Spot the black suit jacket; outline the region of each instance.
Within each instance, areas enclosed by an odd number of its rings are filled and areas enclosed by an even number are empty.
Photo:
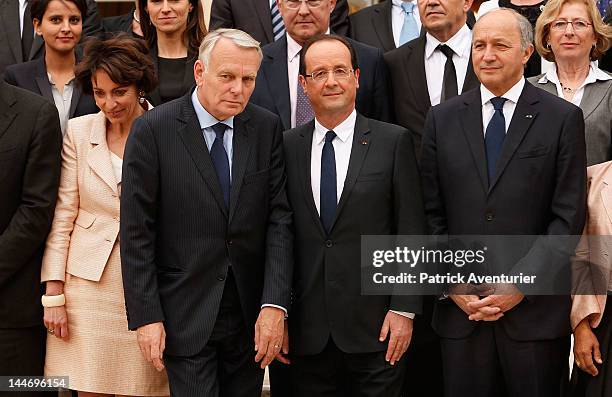
[[[16,328],[36,326],[42,324],[42,308],[40,300],[43,291],[40,281],[41,260],[45,242],[53,217],[60,175],[62,135],[56,108],[43,98],[0,81],[0,328]]]
[[[192,355],[200,352],[207,343],[215,323],[228,271],[232,271],[235,277],[247,330],[252,332],[261,305],[267,303],[289,308],[290,302],[292,235],[290,231],[291,213],[286,196],[281,126],[278,117],[254,105],[248,105],[242,113],[234,118],[232,180],[229,210],[225,206],[220,185],[189,94],[155,108],[136,120],[126,146],[123,167],[123,189],[121,197],[121,252],[123,277],[129,329],[134,329],[149,323],[163,321],[166,329],[166,352],[176,355]]]
[[[393,103],[397,124],[409,129],[413,134],[416,150],[420,151],[421,143],[426,116],[431,106],[427,83],[424,58],[426,41],[426,35],[422,36],[405,44],[399,48],[385,54],[384,58],[389,71],[392,90]],[[466,92],[479,85],[470,59],[467,70],[462,92]]]
[[[21,63],[23,59],[21,44],[21,37],[19,15],[19,2],[16,0],[0,0],[0,75],[4,73],[5,68],[10,65],[17,63]],[[83,22],[83,29],[82,38],[99,34],[102,29],[97,10],[97,5],[95,0],[87,0],[88,11]],[[32,60],[42,57],[44,53],[44,42],[40,36],[34,34],[34,38],[28,60]]]
[[[289,318],[290,351],[294,354],[303,355],[317,354],[323,350],[330,336],[341,350],[348,353],[380,352],[386,348],[386,342],[380,343],[378,338],[385,315],[391,310],[421,313],[421,298],[416,296],[367,296],[361,294],[360,249],[362,235],[425,234],[425,221],[418,173],[411,137],[402,127],[366,118],[358,114],[356,123],[347,175],[330,234],[325,234],[312,195],[310,167],[314,121],[284,133],[284,145],[287,169],[289,199],[294,212],[295,246],[295,262],[292,306]]]
[[[357,12],[350,15],[350,31],[349,36],[355,40],[382,49],[385,53],[396,48],[393,34],[392,21],[392,7],[393,5],[391,0],[387,0],[380,3],[364,8]],[[471,29],[475,22],[475,17],[471,9],[468,14],[466,23]],[[425,35],[425,30],[421,27],[421,35]]]
[[[210,30],[221,28],[234,28],[242,30],[251,35],[255,40],[259,41],[261,46],[274,42],[272,28],[271,9],[269,0],[213,0],[211,5]],[[349,30],[349,19],[348,14],[349,8],[347,0],[338,0],[335,8],[332,12],[330,22],[331,29],[339,35],[347,35]]]
[[[421,163],[424,194],[428,221],[432,233],[438,235],[570,235],[577,236],[581,234],[585,219],[586,162],[583,115],[579,108],[526,82],[514,112],[497,166],[497,172],[489,187],[484,140],[480,89],[475,89],[432,108],[426,122]],[[570,295],[564,296],[528,296],[499,320],[511,338],[517,340],[543,340],[569,335]],[[561,253],[546,250],[545,242],[538,240],[532,246],[518,247],[507,252],[507,259],[514,275],[521,271],[542,280],[570,280],[569,267],[554,264],[568,264],[569,258]],[[467,315],[450,299],[438,301],[434,314],[433,327],[442,337],[461,338],[468,336],[479,323],[468,320]],[[542,252],[549,254],[543,259]]]
[[[612,51],[609,49],[602,57],[599,62],[599,66],[600,68],[609,72],[612,72]],[[606,16],[603,21],[609,25],[612,25],[612,5],[610,5],[606,11]]]
[[[27,90],[42,96],[54,104],[51,84],[49,81],[44,57],[20,64],[11,65],[6,69],[4,78],[7,83]],[[96,105],[92,95],[84,94],[79,86],[75,83],[72,96],[71,105],[69,112],[69,118],[100,112]]]
[[[275,113],[280,116],[284,129],[291,129],[291,110],[289,89],[287,55],[287,40],[286,36],[262,48],[264,56],[257,77],[255,90],[251,98],[251,102],[261,106]],[[359,87],[357,91],[356,106],[357,110],[365,116],[373,119],[391,122],[393,118],[388,85],[388,75],[381,50],[348,39],[354,48],[357,55],[360,70]]]
[[[194,69],[194,65],[197,58],[197,54],[188,54],[188,59],[185,63],[182,85],[182,88],[185,93],[189,92],[195,84]],[[149,93],[147,99],[155,106],[161,105],[163,103],[160,91],[159,84],[162,84],[161,78],[157,86]],[[157,46],[153,45],[149,53],[153,61],[155,68],[156,75],[159,77],[159,59]]]

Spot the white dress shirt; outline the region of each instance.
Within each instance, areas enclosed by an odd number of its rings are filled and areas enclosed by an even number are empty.
[[[458,93],[461,94],[470,60],[472,33],[468,26],[464,25],[458,32],[445,43],[442,43],[429,33],[426,34],[425,57],[425,68],[427,84],[431,105],[434,106],[440,103],[445,64],[447,59],[444,53],[435,49],[441,44],[445,44],[453,50],[454,54],[452,58],[456,72]]]
[[[61,92],[53,80],[52,75],[48,73],[48,79],[51,85],[51,89],[54,101],[59,114],[61,131],[65,135],[68,119],[69,121],[69,113],[72,101],[72,97],[75,85],[75,81],[74,77],[69,81],[65,84]]]
[[[299,84],[298,76],[299,76],[300,53],[302,46],[298,43],[288,34],[286,34],[287,40],[287,59],[288,73],[289,91],[291,115],[290,119],[291,123],[291,128],[296,128],[296,115],[297,93],[297,84]],[[325,33],[330,34],[329,27]]]
[[[26,0],[19,0],[19,15],[20,29],[21,37],[23,38],[24,17],[27,5]]]
[[[352,146],[357,113],[354,109],[353,112],[341,123],[333,129],[337,136],[332,142],[334,150],[336,166],[337,198],[337,203],[340,200],[342,193],[348,169]],[[315,116],[315,128],[313,133],[311,155],[311,183],[312,193],[317,211],[320,215],[320,200],[321,166],[322,151],[325,141],[325,135],[329,130],[319,123]],[[393,312],[413,319],[415,314],[411,313],[393,311]]]
[[[401,7],[401,4],[406,0],[392,0],[392,29],[395,46],[399,48],[399,43],[401,32],[403,26],[406,13]],[[417,4],[417,0],[411,0],[415,5],[413,12],[413,18],[414,16],[419,32],[421,29],[421,23],[420,16]]]
[[[588,75],[581,85],[574,90],[574,94],[570,102],[579,107],[584,94],[584,88],[589,84],[595,83],[597,80],[604,81],[612,79],[610,75],[598,68],[596,62],[591,62]],[[559,97],[564,98],[563,92],[563,88],[558,77],[556,67],[548,70],[538,81],[538,83],[545,83],[550,82],[554,83],[557,89],[557,93]]]
[[[504,104],[503,111],[505,122],[505,128],[507,132],[515,110],[516,106],[525,84],[525,79],[521,78],[514,86],[501,96],[507,99]],[[496,96],[488,90],[482,83],[480,88],[481,94],[482,112],[483,130],[483,135],[486,135],[486,129],[493,116],[495,110],[490,100]]]

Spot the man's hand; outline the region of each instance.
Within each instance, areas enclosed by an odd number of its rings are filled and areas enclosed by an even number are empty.
[[[256,362],[261,362],[260,366],[263,369],[272,362],[274,358],[280,351],[283,344],[284,322],[285,312],[281,309],[273,307],[263,307],[261,310],[255,325],[255,350],[257,353],[255,357]]]
[[[468,316],[469,320],[473,320],[496,321],[504,315],[499,308],[495,307],[484,307],[479,311],[471,306],[473,304],[481,300],[479,296],[475,295],[448,295]]]
[[[506,285],[508,284],[492,286],[497,294],[493,294],[474,302],[469,302],[468,307],[476,312],[469,316],[469,319],[478,321],[482,320],[489,321],[495,321],[505,313],[517,305],[524,299],[524,295],[513,285]],[[496,309],[500,309],[498,313],[492,315]],[[497,318],[493,317],[500,316]]]
[[[574,331],[574,355],[577,366],[583,371],[593,376],[597,376],[599,372],[593,361],[599,364],[603,363],[601,356],[600,347],[597,338],[591,329],[588,318],[585,318],[577,325]]]
[[[405,316],[389,311],[386,315],[381,330],[379,339],[381,342],[385,340],[390,332],[390,335],[387,352],[385,357],[386,361],[393,365],[398,361],[408,348],[411,340],[413,328],[413,320]]]
[[[289,342],[288,327],[288,323],[285,319],[284,324],[284,333],[283,337],[282,348],[281,350],[275,357],[276,360],[284,364],[290,364],[290,361],[288,357],[285,356],[289,354]]]
[[[166,333],[162,322],[156,322],[158,323],[153,323],[142,326],[137,329],[137,339],[139,347],[145,358],[149,362],[159,371],[164,370],[163,357],[163,352],[165,348],[165,341]]]

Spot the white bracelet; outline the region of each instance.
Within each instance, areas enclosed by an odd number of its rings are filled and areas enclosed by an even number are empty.
[[[60,294],[58,295],[43,295],[41,298],[41,302],[43,307],[56,307],[65,305],[65,296],[64,294]]]

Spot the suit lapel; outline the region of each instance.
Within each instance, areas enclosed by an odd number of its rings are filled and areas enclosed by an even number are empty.
[[[49,80],[46,68],[44,56],[36,61],[36,71],[35,80],[41,95],[46,98],[52,102],[54,102],[52,91],[51,84]]]
[[[251,3],[254,7],[258,17],[269,43],[274,42],[272,28],[271,7],[269,1],[265,0],[259,0]]]
[[[533,122],[537,118],[538,111],[533,105],[539,101],[537,94],[537,89],[527,82],[526,82],[517,104],[505,138],[503,144],[501,153],[496,168],[496,173],[489,188],[489,192],[493,189],[524,137]]]
[[[248,111],[246,110],[234,118],[232,166],[232,175],[230,197],[230,208],[229,217],[230,223],[236,208],[240,191],[249,159],[250,151],[253,145],[252,141],[256,136],[252,130],[249,121]]]
[[[21,43],[21,36],[19,18],[19,2],[15,0],[8,0],[10,1],[5,1],[1,4],[0,17],[2,19],[2,23],[6,32],[9,46],[17,62],[22,62],[23,58]]]
[[[154,44],[150,50],[150,55],[153,61],[154,66],[156,75],[160,74],[159,73],[159,59],[158,55],[157,46]],[[156,105],[158,105],[162,103],[161,97],[159,89],[159,86],[156,86],[153,91],[149,93],[150,102]]]
[[[7,84],[0,80],[0,140],[9,128],[16,117],[17,113],[11,108],[16,101],[14,97],[7,91],[5,87]]]
[[[73,118],[75,114],[77,107],[79,101],[82,94],[82,91],[78,84],[76,84],[76,80],[73,84],[73,89],[70,108],[69,111],[69,118]]]
[[[372,144],[371,139],[369,135],[370,131],[369,124],[366,118],[358,113],[355,126],[350,158],[346,177],[342,192],[330,230],[333,231],[333,228],[343,209],[354,187],[369,149]]]
[[[92,130],[90,136],[90,142],[93,146],[87,157],[88,164],[94,173],[100,177],[109,187],[115,194],[118,194],[117,182],[114,173],[110,157],[110,151],[107,144],[106,137],[106,119],[103,113],[101,112],[96,115],[96,119],[92,127]]]
[[[301,184],[303,192],[303,196],[306,201],[306,205],[311,213],[314,222],[322,235],[326,235],[321,222],[320,217],[315,204],[312,190],[311,167],[312,142],[314,130],[314,119],[301,127],[300,140],[296,148],[297,161],[298,167],[298,174]]]
[[[183,125],[178,131],[178,134],[196,166],[200,174],[209,188],[215,200],[223,213],[227,216],[227,210],[223,196],[222,190],[209,152],[194,109],[191,103],[191,92],[183,97],[183,111],[179,118]]]
[[[607,80],[605,81],[598,81],[594,83],[589,84],[585,87],[583,96],[580,105],[583,111],[585,121],[601,102],[612,87],[612,80]]]
[[[405,70],[408,71],[407,74],[413,94],[413,97],[416,98],[416,103],[420,104],[420,109],[425,115],[431,106],[430,97],[428,92],[424,58],[425,54],[425,50],[426,36],[421,35],[418,39],[404,45],[411,47],[411,52],[408,57],[405,58]]]
[[[396,48],[392,29],[392,1],[387,1],[383,7],[375,8],[372,18],[372,23],[375,31],[379,39],[383,46],[384,52],[392,50]]]
[[[28,60],[32,60],[37,58],[37,56],[40,51],[44,51],[44,41],[41,36],[37,35],[39,34],[34,33],[33,42],[32,40],[32,45],[29,56],[28,55]]]
[[[274,102],[283,123],[284,129],[291,129],[291,112],[290,103],[288,74],[287,53],[287,41],[286,35],[271,45],[272,49],[262,68],[264,74]],[[292,83],[297,84],[297,82]]]
[[[487,192],[488,188],[488,179],[483,130],[482,121],[482,106],[480,100],[480,90],[475,90],[465,96],[464,103],[465,107],[459,110],[459,116],[463,128],[463,132],[470,148],[474,163],[476,168],[483,188],[483,192]]]

